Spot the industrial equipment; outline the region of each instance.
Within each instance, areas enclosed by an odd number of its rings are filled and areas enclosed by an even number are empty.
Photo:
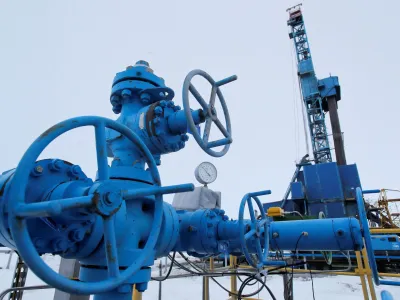
[[[257,268],[270,265],[287,266],[285,261],[271,261],[268,257],[269,250],[354,250],[359,251],[364,247],[363,234],[370,232],[361,230],[359,221],[354,218],[344,218],[272,222],[266,216],[258,196],[270,194],[268,190],[244,195],[240,207],[238,220],[229,219],[225,212],[219,208],[188,211],[175,209],[163,200],[163,194],[186,192],[195,189],[191,183],[172,186],[162,186],[157,166],[161,164],[161,155],[182,150],[190,132],[206,154],[218,157],[226,154],[232,141],[232,133],[228,110],[220,86],[236,80],[236,75],[216,82],[203,70],[195,70],[189,73],[184,82],[182,95],[184,111],[173,102],[174,91],[166,86],[163,79],[155,75],[147,62],[139,61],[116,75],[112,86],[111,101],[114,113],[121,114],[116,121],[100,117],[89,116],[73,118],[56,124],[41,134],[28,149],[15,169],[4,172],[0,178],[0,243],[17,251],[32,271],[45,282],[58,289],[72,294],[94,294],[96,300],[111,299],[127,300],[132,298],[132,285],[139,292],[145,291],[151,276],[151,268],[156,258],[165,256],[171,251],[184,251],[193,256],[201,257],[226,253],[239,255],[244,254],[250,264]],[[59,136],[73,129],[86,126],[95,127],[98,173],[94,180],[88,178],[78,165],[56,158],[37,160],[42,151]],[[71,280],[53,271],[39,256],[46,253],[57,254],[64,258],[78,259],[81,266],[78,280]],[[208,104],[190,81],[196,74],[206,78],[212,87],[210,100]],[[209,142],[210,126],[213,121],[225,137]],[[224,126],[218,118],[215,108],[215,103],[217,96],[222,106],[226,122]],[[203,108],[198,110],[190,109],[189,91]],[[257,205],[262,219],[256,219],[253,202]],[[198,124],[206,123],[204,131],[201,135]],[[250,219],[244,219],[247,206]],[[109,167],[107,156],[113,159]]]

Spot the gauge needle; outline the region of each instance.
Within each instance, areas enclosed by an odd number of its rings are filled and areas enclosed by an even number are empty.
[[[204,169],[206,173],[210,176],[212,175],[206,171],[208,170]]]

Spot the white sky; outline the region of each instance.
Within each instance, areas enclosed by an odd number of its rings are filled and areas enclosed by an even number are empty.
[[[297,86],[297,79],[293,79],[292,44],[288,37],[286,8],[298,1],[171,1],[1,1],[0,18],[0,35],[1,39],[0,72],[1,103],[0,116],[1,139],[0,146],[0,171],[15,167],[30,143],[47,128],[62,120],[79,115],[96,115],[115,118],[109,102],[110,87],[115,73],[138,60],[145,59],[176,93],[175,102],[181,103],[181,89],[184,78],[191,69],[202,68],[218,80],[236,73],[240,80],[222,88],[230,111],[234,141],[227,155],[220,159],[211,158],[200,149],[192,137],[183,151],[163,157],[160,171],[164,185],[195,182],[193,171],[199,163],[206,160],[214,163],[219,171],[219,179],[210,187],[222,191],[222,204],[231,217],[236,217],[240,200],[246,192],[269,189],[273,192],[267,199],[280,200],[294,171],[294,161],[303,155],[305,146],[301,135],[299,147],[295,141],[295,125],[302,135],[302,126],[294,117],[294,99],[300,105],[297,93],[293,91],[293,85]],[[344,135],[348,163],[357,162],[364,188],[399,188],[398,173],[400,166],[398,155],[398,95],[400,66],[397,53],[399,46],[397,21],[400,8],[400,1],[306,1],[302,4],[317,76],[322,79],[330,74],[339,76],[343,97],[339,104],[339,114]],[[67,135],[51,146],[45,154],[80,164],[88,176],[93,176],[96,170],[94,153],[93,130],[85,129]]]

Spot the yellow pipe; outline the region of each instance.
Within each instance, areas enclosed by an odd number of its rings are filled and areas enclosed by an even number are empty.
[[[367,278],[369,286],[369,288],[372,300],[376,300],[377,299],[374,285],[372,280],[372,276],[369,262],[365,246],[362,250],[362,255],[364,260],[364,264],[367,271]]]
[[[400,228],[381,228],[379,229],[373,228],[370,229],[371,234],[383,234],[394,233],[392,234],[400,233]]]
[[[356,255],[357,265],[359,270],[359,274],[362,286],[363,294],[365,300],[369,300],[368,292],[367,290],[365,277],[363,273],[363,269],[364,270],[361,258],[360,251],[355,251]]]
[[[237,279],[236,275],[232,275],[231,277],[230,275],[230,281],[231,291],[233,294],[237,294]],[[230,268],[233,272],[235,270],[236,262],[237,264],[237,259],[235,256],[231,255],[230,256]],[[230,296],[229,300],[235,300],[238,298],[234,295],[230,294]]]
[[[137,291],[134,285],[133,287],[133,291],[134,289],[133,293],[132,300],[142,300],[142,293]]]

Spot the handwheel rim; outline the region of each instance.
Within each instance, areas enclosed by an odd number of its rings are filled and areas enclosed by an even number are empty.
[[[267,217],[266,217],[264,209],[258,197],[256,196],[253,197],[251,194],[246,194],[242,199],[239,211],[238,223],[240,232],[240,241],[242,250],[247,260],[250,265],[256,268],[262,268],[268,254],[269,250],[269,237],[268,226],[269,226]],[[247,246],[247,242],[245,236],[244,215],[244,211],[247,203],[252,202],[250,201],[254,200],[260,210],[261,218],[259,221],[265,223],[262,225],[264,228],[264,237],[263,250],[261,253],[257,253],[256,256],[258,258],[258,262],[254,262],[253,258],[251,256]],[[261,237],[255,242],[261,244]],[[257,221],[254,225],[252,221],[252,225],[257,226]],[[258,246],[256,243],[256,248]]]
[[[66,132],[76,128],[88,126],[94,126],[103,122],[105,127],[120,132],[138,147],[144,155],[149,166],[152,177],[156,186],[161,186],[161,180],[154,159],[149,150],[136,134],[127,127],[112,120],[101,117],[88,116],[69,119],[55,125],[47,130],[35,140],[25,153],[17,167],[12,180],[18,184],[11,184],[9,194],[9,204],[10,210],[9,217],[10,227],[15,244],[20,254],[28,266],[33,270],[36,275],[49,284],[57,288],[66,292],[78,294],[95,294],[109,291],[116,288],[127,280],[131,276],[139,270],[148,257],[152,253],[157,242],[161,227],[163,210],[162,195],[155,195],[155,206],[153,223],[151,229],[147,242],[140,255],[127,269],[120,273],[118,277],[109,278],[105,280],[97,282],[80,282],[71,280],[59,274],[49,267],[40,257],[30,238],[25,219],[15,217],[14,212],[20,205],[25,203],[25,192],[29,177],[29,172],[39,156],[48,145],[58,137]]]
[[[196,141],[203,150],[208,154],[214,157],[220,157],[226,154],[230,147],[230,143],[224,145],[224,148],[220,151],[216,151],[206,147],[208,146],[204,143],[203,139],[197,131],[196,126],[193,119],[189,102],[189,90],[192,80],[194,76],[198,75],[206,79],[213,87],[216,86],[216,82],[209,74],[202,70],[196,70],[189,72],[184,81],[182,92],[182,99],[186,117],[188,124],[192,134]],[[229,138],[231,139],[232,133],[230,118],[228,109],[225,100],[221,91],[219,87],[216,87],[216,95],[220,101],[224,113],[226,126],[226,130],[229,134]]]

